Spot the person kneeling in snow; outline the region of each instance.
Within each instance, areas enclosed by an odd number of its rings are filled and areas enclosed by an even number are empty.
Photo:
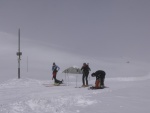
[[[106,75],[105,71],[101,70],[100,70],[96,71],[96,72],[91,74],[92,77],[96,77],[95,85],[96,86],[91,88],[98,89],[104,88],[104,83],[105,75]]]

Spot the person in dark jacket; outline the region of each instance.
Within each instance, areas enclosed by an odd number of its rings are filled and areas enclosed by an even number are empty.
[[[88,77],[90,69],[88,65],[85,63],[83,63],[83,65],[81,69],[83,72],[82,81],[83,85],[81,86],[86,87],[88,86]],[[85,82],[86,80],[86,84],[85,86]]]
[[[60,68],[54,63],[53,62],[52,71],[52,75],[53,73],[52,81],[54,78],[54,82],[57,84],[62,84],[63,83],[63,79],[62,81],[56,79],[57,72],[58,72]]]
[[[101,70],[100,70],[96,71],[96,72],[91,74],[92,77],[96,77],[95,86],[96,89],[103,88],[104,88],[104,83],[105,75],[106,75],[105,71]]]
[[[89,73],[91,70],[89,66],[89,63],[87,63],[88,73],[89,76]]]

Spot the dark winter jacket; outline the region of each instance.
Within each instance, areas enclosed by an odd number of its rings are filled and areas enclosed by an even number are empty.
[[[96,80],[103,79],[104,79],[106,74],[103,70],[99,70],[95,72],[94,75],[96,76]]]
[[[82,66],[81,71],[82,69],[83,73],[89,73],[90,68],[86,65]]]

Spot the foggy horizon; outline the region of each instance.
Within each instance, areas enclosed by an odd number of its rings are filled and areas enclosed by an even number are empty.
[[[20,27],[21,33],[21,51],[23,54],[21,57],[21,65],[26,72],[26,60],[28,56],[30,61],[31,62],[29,66],[34,69],[40,71],[32,74],[44,73],[49,74],[49,69],[54,61],[60,65],[64,66],[63,65],[62,59],[66,61],[69,65],[77,65],[73,63],[74,62],[80,66],[84,62],[88,62],[89,58],[92,66],[92,61],[96,62],[98,58],[101,62],[105,58],[111,59],[115,58],[119,60],[122,59],[126,59],[123,61],[128,61],[132,62],[133,60],[142,61],[149,63],[150,61],[149,44],[150,40],[149,36],[150,36],[149,28],[150,30],[150,17],[149,13],[150,7],[150,0],[134,0],[130,1],[122,0],[81,0],[43,0],[6,0],[1,0],[0,3],[0,46],[1,76],[5,73],[9,74],[10,73],[14,76],[16,76],[17,64],[17,58],[16,53],[18,50],[18,30]],[[67,62],[68,58],[72,62]]]

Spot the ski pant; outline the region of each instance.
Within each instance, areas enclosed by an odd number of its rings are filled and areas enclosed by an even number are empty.
[[[101,88],[99,87],[104,86],[104,78],[99,78],[101,79],[97,79],[95,82],[95,88]]]
[[[82,81],[83,85],[85,85],[85,81],[86,81],[86,85],[88,85],[88,73],[86,73],[84,72],[82,77]]]
[[[55,83],[63,84],[62,83],[62,81],[56,79],[56,76],[57,72],[53,72],[53,78]]]
[[[100,80],[96,80],[95,83],[95,88],[100,88]]]
[[[101,78],[100,81],[101,85],[105,86],[104,85],[104,79],[106,78]]]

